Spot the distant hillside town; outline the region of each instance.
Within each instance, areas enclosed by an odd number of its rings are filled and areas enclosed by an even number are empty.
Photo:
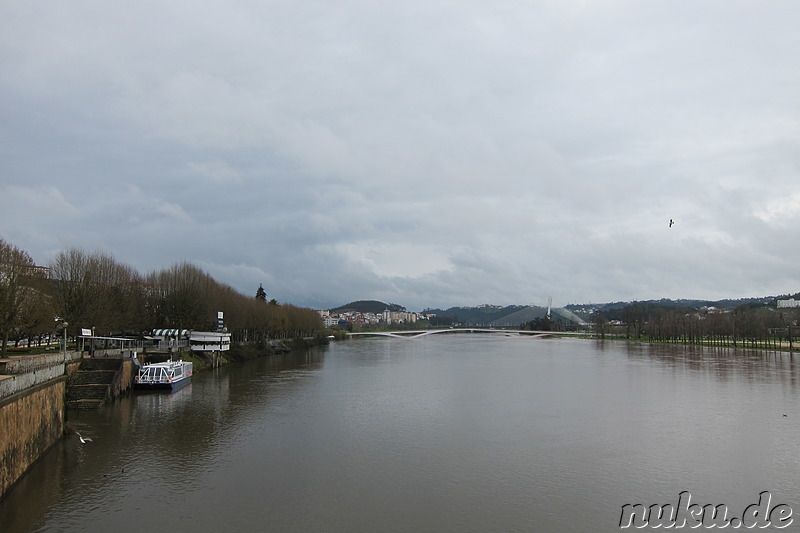
[[[683,299],[675,300],[667,299],[597,304],[570,304],[562,308],[555,308],[532,305],[511,305],[503,306],[486,304],[468,307],[452,307],[447,309],[427,308],[420,312],[408,312],[403,306],[372,300],[355,301],[336,308],[318,311],[326,327],[335,327],[347,324],[358,327],[362,327],[415,324],[424,321],[419,327],[475,326],[504,328],[529,326],[537,329],[541,327],[564,329],[582,328],[601,322],[611,326],[622,326],[650,319],[658,315],[671,314],[704,318],[716,315],[727,315],[738,311],[740,315],[746,310],[789,311],[800,308],[800,294],[790,295],[712,301]],[[781,319],[789,319],[788,314]]]
[[[403,311],[394,311],[387,309],[379,313],[373,312],[363,312],[355,310],[318,310],[325,327],[335,327],[347,323],[360,326],[369,325],[413,324],[420,320],[430,319],[430,315]]]
[[[446,309],[427,309],[420,312],[409,312],[401,306],[370,300],[368,301],[357,301],[332,309],[318,311],[326,327],[335,327],[349,324],[354,326],[407,325],[423,321],[427,323],[423,326],[442,327],[455,326],[518,327],[535,319],[548,319],[564,327],[573,327],[577,325],[585,325],[583,319],[565,309],[551,309],[547,307],[531,306],[499,306],[486,304],[474,307],[457,307]]]

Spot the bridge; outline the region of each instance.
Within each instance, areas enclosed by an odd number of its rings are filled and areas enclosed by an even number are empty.
[[[364,332],[348,333],[348,336],[381,336],[406,339],[412,339],[435,334],[479,333],[488,333],[500,336],[512,336],[519,335],[533,337],[545,337],[555,335],[576,335],[576,332],[535,331],[531,330],[487,329],[489,328],[449,328],[446,329],[384,332]]]

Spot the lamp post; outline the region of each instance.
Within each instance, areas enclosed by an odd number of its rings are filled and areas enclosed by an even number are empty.
[[[68,322],[64,321],[63,324],[63,328],[64,350],[64,362],[66,366],[67,341],[67,332]]]
[[[60,317],[55,318],[56,323],[60,323],[60,325],[63,329],[63,361],[66,366],[66,359],[67,337],[67,329],[68,325],[69,325],[67,321]]]

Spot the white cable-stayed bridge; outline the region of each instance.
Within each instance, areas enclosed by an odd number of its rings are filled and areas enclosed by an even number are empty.
[[[417,330],[382,332],[364,332],[348,333],[348,336],[381,336],[394,338],[413,339],[434,334],[487,333],[502,336],[513,336],[518,335],[532,337],[543,337],[557,335],[580,335],[580,333],[572,332],[543,331],[523,330],[497,329],[481,328],[449,328],[445,329]]]

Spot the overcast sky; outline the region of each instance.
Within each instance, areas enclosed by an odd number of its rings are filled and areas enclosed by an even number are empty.
[[[359,299],[379,299],[415,310],[456,305],[582,303],[661,298],[732,298],[800,292],[800,3],[793,1],[559,1],[413,0],[68,1],[0,0],[0,237],[29,252],[37,263],[47,265],[58,251],[72,247],[106,252],[144,274],[187,260],[245,294],[255,295],[259,282],[278,301],[322,309]]]

